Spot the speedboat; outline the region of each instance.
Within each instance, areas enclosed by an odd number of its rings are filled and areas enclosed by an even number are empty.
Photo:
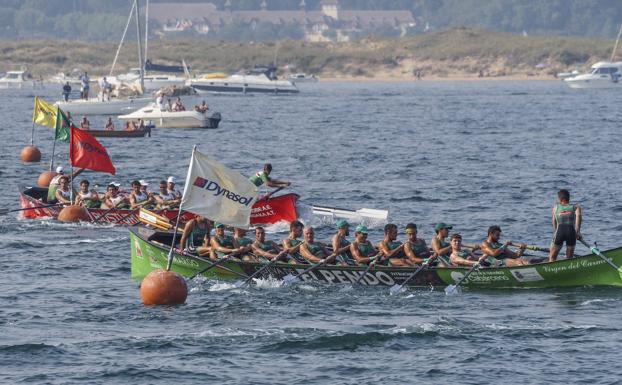
[[[164,87],[169,87],[173,86],[182,87],[186,84],[186,78],[174,75],[165,74],[151,75],[145,74],[143,78],[144,80],[144,91],[149,92],[156,91]],[[125,83],[129,84],[134,83],[140,84],[140,68],[132,68],[128,73],[108,78],[109,82],[114,85],[121,83]]]
[[[622,75],[622,62],[614,62],[600,61],[591,66],[591,71],[588,73],[569,77],[563,80],[570,88],[609,88],[622,87],[622,82],[620,82],[620,78]]]
[[[255,67],[254,69],[226,77],[216,77],[188,80],[187,84],[193,87],[199,93],[272,93],[276,94],[285,93],[299,93],[298,89],[291,81],[285,80],[278,80],[276,76],[276,68],[272,67]]]
[[[0,89],[33,89],[41,86],[41,83],[35,81],[30,77],[29,79],[27,72],[22,70],[23,71],[8,71],[4,76],[0,77]]]
[[[304,73],[295,73],[297,74],[292,74],[289,76],[289,80],[293,83],[301,83],[318,82],[319,79],[314,75],[307,75]]]
[[[112,98],[108,101],[104,100],[100,97],[96,98],[84,99],[71,99],[67,102],[63,101],[58,101],[54,104],[64,111],[68,111],[75,116],[80,115],[115,115],[134,112],[154,100],[152,97],[120,98]]]
[[[211,113],[203,113],[195,110],[181,111],[170,111],[160,108],[157,104],[153,103],[149,105],[129,114],[118,116],[118,119],[125,121],[135,121],[142,118],[145,122],[151,122],[157,128],[217,128],[221,119],[221,115],[217,112]]]

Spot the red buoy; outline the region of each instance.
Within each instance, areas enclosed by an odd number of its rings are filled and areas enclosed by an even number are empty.
[[[41,159],[41,152],[36,146],[32,145],[30,146],[26,146],[26,147],[22,149],[20,156],[21,160],[25,162],[39,162]]]
[[[44,172],[39,175],[37,183],[39,187],[49,187],[49,185],[52,179],[57,175],[58,175],[56,172],[52,171],[46,171]]]
[[[188,292],[187,284],[183,277],[175,272],[163,270],[154,270],[143,279],[140,289],[140,293],[143,304],[148,305],[175,305],[185,303]]]
[[[88,212],[85,207],[78,205],[70,205],[65,207],[59,212],[58,219],[63,222],[70,222],[89,221],[90,219]]]

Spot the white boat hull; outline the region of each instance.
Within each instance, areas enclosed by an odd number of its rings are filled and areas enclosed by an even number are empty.
[[[611,77],[603,78],[583,78],[577,79],[577,77],[572,78],[568,78],[563,81],[571,88],[578,89],[601,88],[622,88],[622,83],[619,81],[612,81]]]
[[[221,78],[190,80],[189,85],[193,87],[199,94],[210,93],[237,93],[241,94],[252,93],[277,94],[284,94],[299,93],[298,89],[292,82],[285,80],[271,80],[264,76],[255,76],[233,75],[226,78]]]
[[[157,128],[217,128],[221,118],[219,113],[210,114],[208,113],[205,114],[194,110],[174,112],[168,111],[163,111],[153,105],[149,105],[139,110],[129,114],[118,116],[118,119],[125,121],[136,121],[142,118],[146,123],[150,122]]]
[[[63,101],[58,101],[54,104],[65,112],[68,111],[73,115],[115,115],[133,112],[145,106],[153,100],[151,97],[142,97],[144,98],[120,99],[113,99],[109,101],[102,101],[98,99],[94,99],[84,100],[80,99],[76,100],[71,100],[67,102]]]

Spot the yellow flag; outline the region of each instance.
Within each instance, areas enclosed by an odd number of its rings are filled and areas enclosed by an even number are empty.
[[[56,128],[57,107],[50,104],[36,96],[35,99],[33,114],[33,122],[42,125],[52,128]]]

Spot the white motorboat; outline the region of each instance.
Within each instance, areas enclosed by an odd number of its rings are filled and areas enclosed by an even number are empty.
[[[71,99],[67,102],[63,101],[58,101],[54,104],[64,111],[69,111],[73,116],[82,115],[115,115],[133,112],[153,101],[153,97],[138,97],[136,98],[112,98],[107,101],[100,98],[80,99]]]
[[[314,75],[307,75],[304,73],[295,73],[297,74],[292,74],[289,76],[289,80],[294,84],[299,83],[304,83],[317,82],[320,80]]]
[[[37,82],[28,77],[27,72],[22,70],[23,71],[8,71],[4,76],[0,77],[0,89],[31,89],[38,88],[42,86],[41,82]]]
[[[619,80],[622,75],[622,62],[614,62],[600,61],[591,66],[591,70],[589,73],[568,77],[564,79],[565,83],[572,88],[609,88],[622,87],[622,82]]]
[[[226,77],[215,77],[207,78],[191,79],[186,83],[191,86],[199,93],[271,93],[275,94],[288,93],[298,93],[299,91],[295,84],[287,80],[278,80],[276,76],[276,68],[257,67],[252,70],[236,74]]]
[[[160,108],[157,104],[153,103],[149,105],[129,114],[118,116],[118,119],[125,121],[136,121],[141,118],[147,123],[151,122],[157,128],[217,128],[221,119],[221,114],[217,112],[209,114],[209,112],[203,113],[195,110],[181,111],[170,111]]]
[[[144,80],[144,92],[151,92],[156,91],[164,87],[168,87],[172,86],[183,87],[186,82],[187,78],[174,75],[164,74],[145,74],[143,78]],[[140,68],[132,68],[128,73],[119,75],[115,77],[107,78],[110,83],[114,85],[122,83],[140,83]]]

